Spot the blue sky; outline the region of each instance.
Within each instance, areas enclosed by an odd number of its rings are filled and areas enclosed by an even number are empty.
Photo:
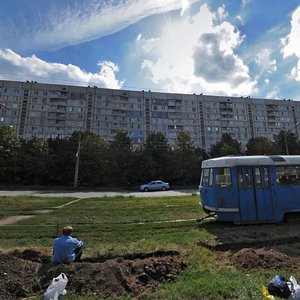
[[[9,80],[33,80],[40,82],[102,87],[177,93],[201,93],[213,95],[246,96],[257,98],[293,99],[300,100],[300,1],[296,0],[207,0],[61,0],[0,0],[0,79]]]

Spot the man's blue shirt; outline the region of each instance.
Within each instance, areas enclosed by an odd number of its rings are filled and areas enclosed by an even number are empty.
[[[75,260],[75,256],[74,249],[82,246],[83,242],[74,238],[68,235],[64,235],[54,240],[54,248],[53,255],[51,259],[52,262],[57,263],[71,262]]]

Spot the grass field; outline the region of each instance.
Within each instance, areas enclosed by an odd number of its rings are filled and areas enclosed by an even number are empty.
[[[46,214],[38,214],[32,218],[21,221],[16,224],[0,226],[0,247],[4,250],[24,248],[52,249],[53,239],[60,233],[63,226],[71,224],[74,228],[74,235],[85,241],[85,249],[84,256],[89,257],[100,255],[121,255],[129,253],[146,252],[161,250],[177,250],[183,255],[188,266],[181,274],[175,282],[162,285],[145,299],[261,299],[261,285],[274,276],[274,272],[259,269],[250,271],[246,273],[229,264],[226,253],[219,254],[198,246],[198,242],[207,239],[215,239],[215,235],[204,226],[199,226],[195,219],[201,217],[203,213],[199,206],[199,195],[177,197],[153,197],[143,198],[123,197],[83,199],[64,208],[54,209]],[[72,200],[63,198],[27,197],[0,197],[0,217],[53,208]],[[80,297],[68,294],[63,299],[98,299],[100,298]],[[285,274],[289,270],[278,270],[281,274]],[[168,222],[171,220],[181,220],[178,222]],[[129,299],[127,295],[124,299]]]

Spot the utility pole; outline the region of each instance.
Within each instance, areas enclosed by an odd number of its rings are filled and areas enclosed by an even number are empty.
[[[286,155],[289,155],[289,152],[287,138],[287,132],[285,129],[284,133],[285,131],[285,143]]]
[[[0,108],[3,107],[6,109],[8,109],[10,108],[5,105],[1,103],[0,104]]]
[[[78,141],[78,145],[76,155],[75,171],[74,178],[74,188],[77,188],[78,182],[79,165],[80,159],[80,155],[81,139],[81,131],[79,131]]]
[[[286,131],[286,125],[284,129],[285,137],[285,145],[286,155],[289,155],[289,149],[288,144],[287,135],[289,131]],[[295,124],[295,128],[299,126],[300,124],[300,122],[298,122]]]

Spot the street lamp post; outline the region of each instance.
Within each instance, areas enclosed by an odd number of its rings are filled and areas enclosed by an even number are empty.
[[[285,129],[285,145],[286,155],[289,155],[289,152],[287,138],[287,132]]]
[[[285,145],[286,155],[289,155],[289,151],[287,138],[288,130],[287,132],[285,128],[284,134],[285,132]],[[297,122],[295,125],[295,127],[298,127],[300,124],[300,122]]]
[[[81,139],[81,133],[79,130],[78,143],[76,155],[75,171],[74,178],[74,188],[77,188],[78,184],[78,177],[79,169],[80,155]]]
[[[8,109],[10,108],[5,105],[1,103],[0,104],[0,108],[3,107],[6,109]]]

